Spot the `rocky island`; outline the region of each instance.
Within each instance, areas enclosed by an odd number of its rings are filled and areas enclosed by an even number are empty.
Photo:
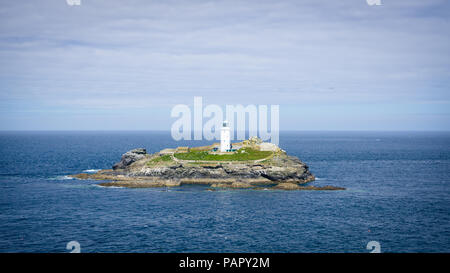
[[[321,187],[303,185],[316,179],[309,170],[308,166],[297,158],[289,155],[275,144],[262,142],[259,138],[254,137],[242,142],[232,144],[233,149],[223,152],[218,151],[219,144],[199,147],[179,147],[175,149],[165,149],[153,154],[148,154],[144,148],[135,149],[123,154],[121,161],[115,164],[112,169],[102,170],[92,174],[84,173],[73,175],[73,177],[80,179],[105,180],[99,185],[104,186],[114,186],[138,188],[157,187],[174,187],[189,184],[200,184],[209,185],[209,191],[217,188],[254,189],[309,190],[343,190],[344,188],[329,186]]]

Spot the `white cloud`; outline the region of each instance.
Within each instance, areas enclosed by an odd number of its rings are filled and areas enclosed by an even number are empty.
[[[117,111],[190,102],[194,95],[201,95],[211,103],[307,104],[393,102],[418,102],[422,100],[449,100],[450,40],[446,30],[450,28],[449,5],[446,1],[384,1],[381,7],[368,6],[365,0],[339,1],[153,1],[85,0],[81,6],[71,7],[60,1],[43,1],[7,1],[0,8],[0,100],[9,101],[8,106],[13,112],[32,102],[39,103],[41,112],[56,107],[87,109],[117,109]]]

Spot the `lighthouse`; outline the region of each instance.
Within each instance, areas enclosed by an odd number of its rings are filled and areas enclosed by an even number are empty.
[[[223,152],[229,151],[231,149],[230,138],[230,127],[228,127],[228,122],[226,121],[224,121],[221,129],[220,140],[221,138],[220,147],[220,151]]]

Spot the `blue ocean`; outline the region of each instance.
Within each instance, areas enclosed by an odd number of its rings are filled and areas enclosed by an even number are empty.
[[[70,252],[65,248],[69,241],[78,241],[82,252],[370,252],[365,248],[370,241],[379,242],[382,252],[450,252],[450,133],[426,132],[280,132],[280,147],[308,164],[317,178],[313,184],[346,187],[346,191],[281,191],[231,190],[207,191],[207,186],[185,186],[170,189],[162,188],[141,189],[109,188],[98,186],[99,181],[71,179],[66,175],[109,168],[128,150],[142,146],[149,152],[156,152],[167,147],[204,145],[207,141],[175,142],[168,132],[1,132],[0,137],[0,252]]]

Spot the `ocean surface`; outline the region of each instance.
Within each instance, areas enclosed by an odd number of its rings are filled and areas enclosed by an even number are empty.
[[[166,132],[1,132],[0,137],[0,252],[70,252],[65,247],[70,240],[79,242],[82,252],[371,252],[365,248],[370,240],[379,242],[382,252],[450,252],[450,133],[410,132],[281,132],[279,145],[290,154],[299,157],[319,179],[312,184],[346,187],[346,191],[274,191],[234,190],[206,191],[207,186],[185,186],[169,189],[164,188],[136,189],[99,187],[97,181],[71,179],[66,175],[111,167],[126,151],[142,146],[152,153],[167,147],[203,145],[203,141],[175,142]]]

